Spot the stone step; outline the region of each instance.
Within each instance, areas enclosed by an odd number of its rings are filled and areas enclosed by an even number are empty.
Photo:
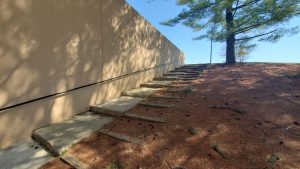
[[[91,169],[88,165],[82,162],[75,157],[71,155],[67,154],[62,154],[64,155],[60,156],[60,159],[64,162],[76,169]]]
[[[107,102],[103,104],[98,105],[90,106],[90,110],[93,112],[98,113],[108,114],[116,116],[122,116],[123,113],[128,110],[132,108],[138,104],[140,102],[144,100],[143,98],[130,97],[126,96],[121,96],[121,97],[114,99],[110,100]]]
[[[135,119],[148,121],[153,122],[166,123],[167,121],[165,117],[157,117],[147,116],[131,113],[126,113],[122,116],[129,118]]]
[[[130,113],[125,113],[124,111],[120,112],[111,110],[99,109],[97,107],[93,107],[95,108],[92,108],[93,112],[101,114],[109,114],[107,115],[122,117],[135,119],[142,120],[150,121],[155,122],[166,122],[166,120],[164,119],[154,117],[146,116]]]
[[[206,65],[185,65],[178,67],[181,68],[191,68],[194,69],[192,68],[197,69],[203,69],[207,67]]]
[[[184,80],[194,80],[198,78],[196,77],[184,77],[170,76],[163,76],[161,77],[157,77],[152,80],[157,81],[169,81]]]
[[[171,81],[151,81],[153,82],[144,83],[140,85],[141,87],[156,88],[171,87],[173,86]]]
[[[157,81],[172,81],[179,80],[179,78],[178,77],[170,76],[163,76],[161,77],[156,77],[152,80]]]
[[[0,150],[0,168],[3,169],[38,169],[38,168],[54,159],[51,155],[42,148],[38,143],[31,139],[28,140],[24,141],[23,141],[6,149]]]
[[[89,112],[84,114],[75,116],[65,121],[57,123],[38,129],[34,131],[32,137],[37,141],[48,149],[53,155],[57,156],[61,155],[72,145],[77,143],[94,132],[102,128],[106,124],[114,120],[110,117],[102,117]]]
[[[142,88],[138,88],[131,90],[122,92],[122,96],[127,96],[134,97],[145,98],[149,96],[154,94],[156,92],[162,89],[156,88],[150,88],[140,87]]]
[[[203,73],[201,72],[205,69],[199,68],[177,68],[174,70],[183,71],[188,71],[186,72],[190,71],[194,71],[199,73]]]
[[[205,66],[209,64],[205,64],[197,63],[195,64],[185,64],[181,66]]]
[[[169,96],[150,96],[150,98],[154,98],[163,99],[182,99],[185,97],[181,97]]]
[[[202,73],[200,71],[188,70],[184,69],[180,69],[178,70],[173,70],[169,71],[173,73],[174,72],[190,73]]]
[[[200,76],[198,75],[178,75],[176,76],[165,76],[168,77],[176,77],[180,79],[185,78],[197,78]],[[163,75],[163,77],[164,77],[164,76]]]
[[[176,84],[180,84],[184,85],[187,84],[191,84],[193,82],[189,81],[178,81],[180,82],[176,82]],[[193,80],[194,80],[194,79],[193,78]]]
[[[144,106],[150,107],[163,108],[173,108],[176,106],[170,105],[159,104],[149,103],[139,103],[139,105]]]
[[[171,73],[166,73],[162,75],[165,76],[182,76],[187,75],[190,76],[188,75],[194,76],[198,76],[201,74],[199,73],[191,73],[177,72],[169,72]]]
[[[114,138],[128,142],[137,144],[141,144],[142,142],[141,140],[134,138],[124,135],[119,134],[114,132],[112,132],[106,129],[100,129],[99,132],[106,135],[110,136]]]

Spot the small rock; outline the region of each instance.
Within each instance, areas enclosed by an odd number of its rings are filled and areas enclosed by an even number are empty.
[[[197,130],[194,128],[189,128],[188,131],[191,135],[196,135],[197,134]]]
[[[226,105],[227,105],[231,104],[227,101],[224,101],[225,106]]]
[[[296,121],[295,120],[294,125],[298,125],[300,124]]]
[[[282,141],[280,141],[279,144],[282,145],[285,143]]]
[[[233,111],[239,114],[246,114],[248,113],[244,110],[237,109],[233,108],[228,108],[228,109]]]
[[[278,155],[273,154],[268,158],[268,160],[267,161],[271,163],[275,163],[277,161],[281,159],[277,156]]]
[[[217,145],[213,145],[212,147],[214,151],[216,151],[222,158],[227,159],[227,155],[226,157],[224,150]]]
[[[258,123],[257,122],[255,126],[257,127],[255,128],[260,128],[262,124],[263,123],[259,122]]]

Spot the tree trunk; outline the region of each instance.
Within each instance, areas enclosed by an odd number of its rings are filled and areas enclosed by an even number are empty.
[[[233,29],[233,18],[232,7],[230,7],[226,9],[226,29],[227,33],[226,46],[226,64],[234,64],[236,63],[235,56],[235,35]]]

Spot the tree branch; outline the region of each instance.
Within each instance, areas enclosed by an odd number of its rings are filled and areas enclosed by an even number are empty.
[[[254,0],[249,2],[248,2],[239,6],[237,6],[231,10],[235,11],[241,8],[254,4],[260,1],[261,0]]]
[[[235,8],[236,7],[239,5],[240,0],[237,0]],[[236,9],[233,14],[233,18],[234,17],[237,11]]]
[[[258,24],[251,25],[243,28],[235,31],[235,33],[236,35],[242,33],[243,33],[250,30],[260,26],[264,24],[265,23],[256,23]]]
[[[259,37],[264,36],[275,32],[278,30],[275,30],[262,34],[257,35],[250,37],[236,39],[236,41],[245,41],[253,39]]]

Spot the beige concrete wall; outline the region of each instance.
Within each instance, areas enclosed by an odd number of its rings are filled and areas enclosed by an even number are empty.
[[[118,97],[121,91],[138,87],[140,83],[151,80],[155,76],[183,64],[183,54],[170,42],[123,0],[0,0],[0,109],[12,106],[32,100],[51,95],[53,96],[8,109],[0,111],[0,148],[30,137],[32,130],[83,112],[87,110],[90,104],[100,103],[111,98]],[[19,124],[15,127],[10,127],[15,124]],[[111,78],[117,78],[111,82]],[[78,87],[83,88],[73,90]]]
[[[176,60],[180,54],[180,51],[161,34],[129,5],[125,1],[119,0],[107,0],[103,2],[103,15],[102,19],[103,29],[103,39],[105,39],[103,45],[103,78],[104,80],[145,69],[147,68],[172,62]]]

